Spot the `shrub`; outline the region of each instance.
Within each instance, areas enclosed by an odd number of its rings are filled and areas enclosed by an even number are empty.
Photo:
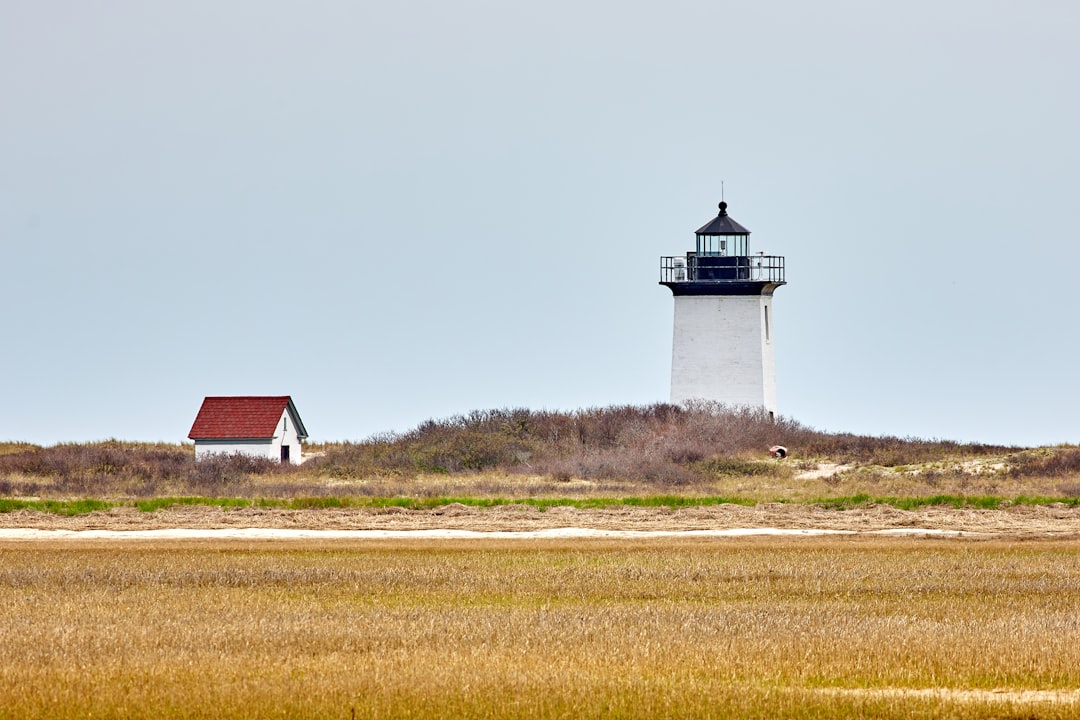
[[[196,494],[215,494],[227,489],[231,492],[241,491],[252,475],[295,472],[294,466],[283,466],[270,460],[241,455],[214,456],[196,463],[192,446],[143,443],[130,443],[111,440],[102,442],[82,444],[61,444],[46,448],[31,446],[24,450],[0,455],[0,476],[3,480],[3,495],[37,495],[47,488],[52,494],[91,496],[119,494],[147,497],[172,492]]]
[[[1064,448],[1053,450],[1041,450],[1014,454],[1008,458],[1009,465],[1007,471],[1008,475],[1019,478],[1036,476],[1041,477],[1066,478],[1080,476],[1080,448]]]
[[[249,497],[255,492],[254,478],[259,477],[259,492],[283,497],[324,492],[293,480],[299,476],[338,479],[382,478],[400,481],[422,474],[494,472],[545,476],[559,483],[577,478],[598,481],[640,480],[670,487],[713,482],[719,476],[791,476],[797,463],[821,457],[871,466],[890,467],[1004,453],[1016,449],[982,445],[962,445],[951,441],[825,433],[784,418],[774,421],[764,410],[697,402],[679,406],[663,403],[641,406],[620,405],[565,412],[517,408],[475,411],[439,420],[429,420],[406,432],[382,434],[363,441],[320,445],[320,455],[297,467],[242,455],[212,457],[196,463],[191,445],[108,442],[43,447],[6,442],[0,455],[0,494],[29,495],[45,491],[61,495],[96,495],[113,493],[139,497],[170,495],[227,495]],[[1016,476],[1028,473],[1067,478],[1080,474],[1080,449],[1063,449],[1045,456],[1032,453],[1015,453],[1009,471]],[[792,457],[783,463],[768,459],[768,447],[777,444],[787,446]],[[338,487],[334,490],[359,496],[373,491],[361,485]],[[939,472],[928,480],[948,479]]]
[[[828,457],[843,462],[859,462],[883,466],[924,463],[958,455],[977,456],[1003,452],[1003,448],[935,440],[831,434],[811,429],[785,417],[774,422],[764,410],[728,407],[714,403],[694,402],[681,406],[662,403],[644,406],[615,406],[562,412],[521,409],[480,410],[440,420],[428,420],[406,433],[381,435],[362,442],[327,446],[325,456],[306,467],[314,473],[336,477],[362,477],[371,475],[474,472],[480,470],[545,475],[561,482],[576,478],[599,480],[638,479],[670,484],[705,482],[717,475],[791,475],[790,467],[766,460],[768,446],[782,444],[803,457]]]
[[[777,475],[781,464],[774,462],[748,461],[738,458],[721,457],[717,456],[701,464],[701,470],[718,475],[741,476],[756,476]]]

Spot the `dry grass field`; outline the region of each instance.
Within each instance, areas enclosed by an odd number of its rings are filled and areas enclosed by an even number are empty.
[[[168,542],[37,542],[0,544],[0,718],[281,718],[832,717],[1080,718],[1080,545],[1060,540],[1000,541],[856,538],[767,538],[625,541],[384,541],[316,543]]]

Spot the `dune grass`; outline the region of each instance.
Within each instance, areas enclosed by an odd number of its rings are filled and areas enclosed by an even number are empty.
[[[268,543],[6,544],[0,551],[0,718],[156,717],[465,718],[645,717],[895,717],[1080,717],[1075,689],[1080,687],[1080,552],[1075,543],[776,538],[724,540],[469,542]]]
[[[655,406],[618,406],[558,412],[511,409],[480,411],[424,423],[405,433],[379,435],[362,441],[313,444],[304,449],[309,460],[301,466],[281,465],[266,459],[237,456],[195,460],[192,445],[110,441],[42,447],[25,443],[0,443],[0,497],[69,500],[86,497],[150,499],[162,497],[312,498],[377,497],[641,497],[653,495],[717,496],[802,502],[816,497],[965,495],[1080,497],[1080,447],[1026,449],[917,438],[876,437],[818,431],[785,417],[774,422],[765,412],[704,404]],[[787,445],[789,456],[783,463],[769,456],[770,445]]]

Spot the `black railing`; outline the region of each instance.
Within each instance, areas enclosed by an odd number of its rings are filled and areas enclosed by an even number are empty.
[[[760,255],[740,256],[697,255],[693,251],[684,256],[661,256],[661,283],[698,282],[743,282],[752,281],[778,283],[785,283],[785,272],[784,257]]]

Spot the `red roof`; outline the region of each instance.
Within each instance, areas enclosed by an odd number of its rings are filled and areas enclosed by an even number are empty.
[[[272,438],[283,413],[288,409],[300,438],[306,438],[306,433],[289,396],[224,396],[205,398],[188,436],[192,440],[207,439]]]

